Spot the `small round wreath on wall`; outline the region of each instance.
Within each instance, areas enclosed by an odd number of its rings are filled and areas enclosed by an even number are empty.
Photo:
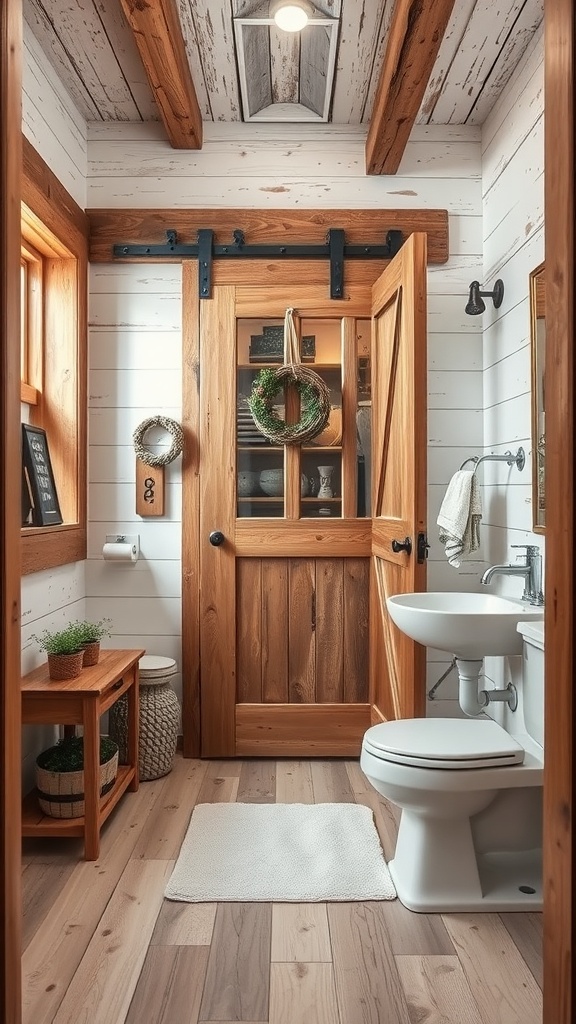
[[[250,397],[246,400],[255,423],[260,432],[273,443],[290,445],[301,444],[315,437],[325,429],[331,412],[330,391],[320,376],[308,367],[296,363],[282,366],[274,369],[268,368],[262,369],[254,380]],[[299,421],[293,424],[286,423],[278,414],[274,407],[274,401],[280,390],[291,386],[295,387],[300,397],[301,413]]]
[[[155,467],[162,467],[172,462],[182,453],[184,440],[182,428],[175,420],[159,415],[146,419],[140,423],[133,434],[134,447],[137,458],[147,465]],[[144,447],[143,440],[145,434],[151,427],[161,427],[169,433],[173,439],[169,450],[159,455],[154,454]]]

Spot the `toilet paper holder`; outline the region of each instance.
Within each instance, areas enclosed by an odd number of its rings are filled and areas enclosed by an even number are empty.
[[[136,562],[140,552],[139,535],[112,534],[106,536],[103,551],[103,558],[111,558],[107,553],[110,549],[118,546],[118,557],[111,560]]]

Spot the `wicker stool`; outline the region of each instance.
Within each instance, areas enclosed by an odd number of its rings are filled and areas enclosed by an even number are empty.
[[[140,708],[139,719],[139,780],[144,781],[159,778],[171,771],[176,748],[180,717],[180,707],[177,696],[171,687],[171,679],[177,672],[176,662],[170,658],[146,655],[139,660],[139,685]],[[127,763],[127,702],[122,696],[109,712],[109,733],[119,746],[119,763]]]

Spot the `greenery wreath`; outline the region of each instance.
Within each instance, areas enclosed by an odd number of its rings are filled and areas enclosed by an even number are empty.
[[[331,409],[329,388],[318,374],[309,368],[298,364],[287,364],[277,368],[263,368],[256,376],[247,402],[258,430],[273,443],[290,445],[301,444],[312,439],[322,432],[328,423]],[[274,400],[280,390],[291,386],[295,387],[300,397],[301,413],[299,421],[292,424],[286,423],[278,414],[274,407]]]

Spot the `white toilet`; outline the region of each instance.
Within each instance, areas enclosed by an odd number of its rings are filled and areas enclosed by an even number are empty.
[[[543,622],[533,621],[517,625],[523,636],[523,657],[509,660],[518,692],[518,707],[514,712],[492,703],[486,711],[503,716],[505,727],[485,715],[472,719],[411,719],[387,722],[370,728],[364,736],[360,767],[378,792],[403,809],[394,858],[389,865],[400,901],[411,910],[425,912],[513,911],[542,909],[542,829],[544,650]]]

